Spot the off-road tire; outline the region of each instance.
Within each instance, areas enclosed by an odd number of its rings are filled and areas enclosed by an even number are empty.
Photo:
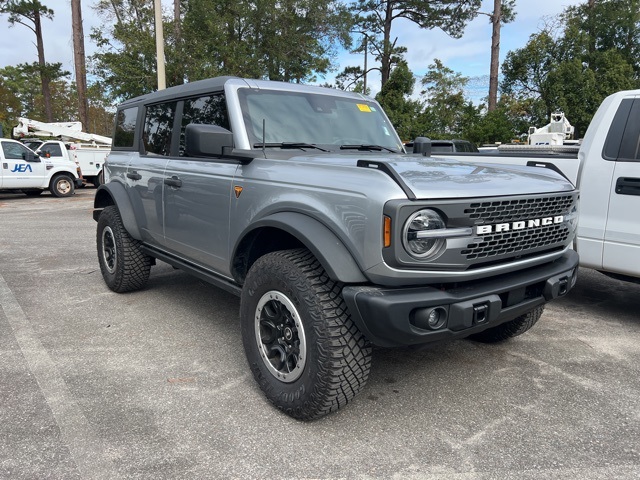
[[[296,249],[270,253],[258,259],[251,268],[246,278],[241,297],[241,321],[242,335],[246,356],[255,379],[266,396],[275,406],[294,418],[302,420],[312,420],[323,416],[347,404],[365,385],[369,375],[371,363],[371,347],[351,319],[341,294],[341,285],[331,280],[314,256],[307,249]],[[258,310],[265,297],[288,312],[287,302],[296,312],[289,312],[289,338],[298,339],[298,357],[294,362],[298,368],[291,373],[277,371],[277,366],[269,368],[267,356],[263,360],[265,338],[275,338],[263,333],[267,304]]]
[[[114,206],[108,206],[103,209],[99,217],[97,231],[97,250],[100,267],[104,281],[111,290],[120,293],[142,289],[148,281],[152,258],[141,251],[141,242],[132,238],[124,228],[118,209]]]
[[[64,174],[56,174],[52,179],[49,186],[49,189],[52,194],[57,197],[67,197],[73,195],[75,190],[74,179],[68,175]]]
[[[495,343],[507,340],[511,338],[515,337],[524,333],[534,326],[544,311],[544,305],[538,307],[523,315],[515,319],[473,335],[469,338],[484,343]]]
[[[30,197],[35,197],[40,196],[43,192],[43,190],[41,189],[23,189],[22,192],[26,195]]]

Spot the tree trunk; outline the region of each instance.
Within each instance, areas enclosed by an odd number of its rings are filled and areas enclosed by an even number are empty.
[[[174,0],[174,23],[175,51],[176,58],[180,58],[182,54],[182,43],[181,20],[181,0]],[[184,83],[184,69],[182,62],[176,62],[173,81],[173,85],[180,85]]]
[[[81,6],[81,0],[71,0],[73,41],[74,49],[74,57],[76,81],[76,85],[78,96],[78,108],[79,118],[85,130],[89,132],[89,121],[87,93],[86,70],[84,39]]]
[[[490,66],[489,96],[488,101],[488,111],[492,111],[496,109],[497,103],[497,98],[499,74],[500,33],[501,33],[502,10],[501,12],[502,0],[494,0],[494,10],[491,17],[492,27],[491,55]]]
[[[381,57],[381,87],[383,87],[390,78],[391,70],[392,45],[390,39],[393,13],[392,2],[386,1],[386,7],[383,37],[383,51]]]
[[[40,11],[34,8],[34,23],[37,42],[38,61],[40,69],[40,73],[42,88],[42,92],[44,103],[46,122],[53,122],[53,117],[51,101],[50,85],[49,72],[48,73],[45,60],[41,21]]]

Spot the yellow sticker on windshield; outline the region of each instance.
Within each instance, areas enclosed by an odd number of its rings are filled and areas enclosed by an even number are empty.
[[[361,112],[371,112],[371,108],[368,105],[364,104],[357,104],[357,106]]]

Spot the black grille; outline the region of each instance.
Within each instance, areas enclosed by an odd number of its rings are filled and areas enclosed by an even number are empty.
[[[540,247],[553,246],[560,244],[566,241],[570,233],[568,229],[565,225],[550,225],[552,226],[542,227],[524,231],[514,231],[497,233],[484,235],[481,243],[469,244],[461,253],[471,260],[484,258],[527,251]]]
[[[524,255],[534,250],[539,251],[565,245],[571,234],[568,223],[554,224],[549,225],[541,225],[530,228],[488,233],[484,235],[475,243],[470,243],[460,253],[468,260],[479,260],[495,257]],[[473,203],[464,210],[465,215],[476,225],[518,222],[560,216],[565,216],[571,212],[576,198],[573,194],[519,199],[510,199]]]
[[[474,219],[476,224],[510,222],[557,215],[563,214],[568,212],[573,203],[574,199],[572,195],[563,195],[559,196],[545,197],[484,202],[471,204],[463,211],[469,218]]]

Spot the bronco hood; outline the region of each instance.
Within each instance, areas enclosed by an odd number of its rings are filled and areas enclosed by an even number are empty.
[[[574,190],[574,186],[566,179],[556,172],[543,168],[466,162],[437,158],[414,159],[406,156],[393,159],[372,158],[365,160],[358,160],[357,165],[362,168],[372,168],[382,170],[394,179],[411,199],[438,198],[454,198],[462,195],[476,197],[550,193]]]

